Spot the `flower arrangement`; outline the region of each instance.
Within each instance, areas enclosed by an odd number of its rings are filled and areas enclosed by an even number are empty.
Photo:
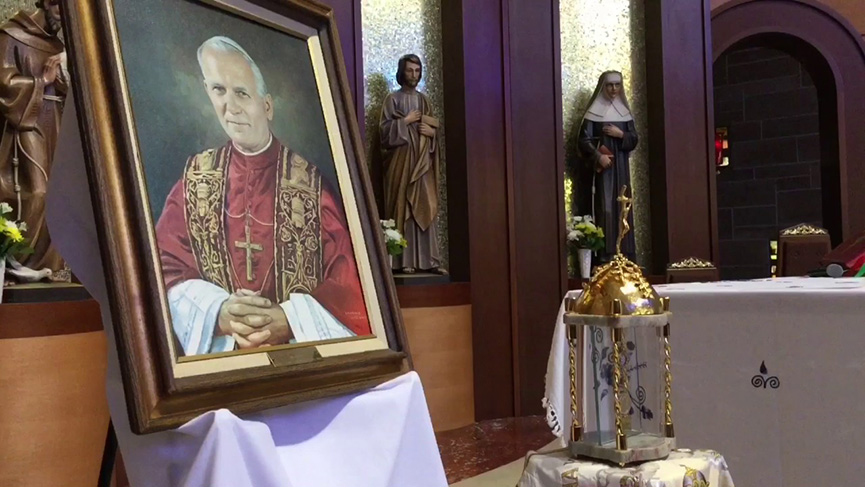
[[[15,222],[8,216],[12,211],[12,207],[6,203],[0,203],[0,260],[5,261],[8,257],[12,257],[16,255],[25,255],[33,252],[33,250],[26,241],[22,233],[27,230],[25,222]]]
[[[605,238],[603,230],[594,224],[592,217],[589,214],[584,216],[572,216],[568,217],[566,225],[567,239],[568,245],[573,249],[589,249],[593,251],[598,251],[604,248],[605,244]]]
[[[402,235],[396,228],[395,221],[391,219],[389,220],[381,220],[381,226],[387,249],[388,254],[392,256],[397,256],[401,255],[405,247],[407,247],[407,242]]]

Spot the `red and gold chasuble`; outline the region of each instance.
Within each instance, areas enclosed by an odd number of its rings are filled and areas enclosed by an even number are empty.
[[[358,335],[365,335],[371,332],[350,236],[339,196],[329,188],[316,167],[274,139],[271,146],[260,154],[252,155],[242,154],[229,144],[221,148],[208,150],[189,158],[182,177],[170,192],[156,228],[162,271],[167,289],[188,279],[204,279],[230,292],[244,289],[255,291],[277,303],[287,301],[291,293],[309,293],[340,321]]]
[[[321,215],[321,176],[317,168],[281,144],[273,144],[278,146],[275,200],[273,206],[273,269],[275,276],[277,301],[286,301],[291,292],[312,293],[322,278]],[[185,216],[192,249],[203,277],[225,289],[235,291],[239,288],[250,288],[245,280],[249,258],[241,259],[232,258],[226,238],[225,216],[244,219],[256,217],[247,209],[243,215],[226,214],[226,184],[228,163],[232,150],[231,146],[206,151],[190,158],[184,173]],[[230,244],[245,251],[253,242],[247,237],[245,241],[235,240]]]

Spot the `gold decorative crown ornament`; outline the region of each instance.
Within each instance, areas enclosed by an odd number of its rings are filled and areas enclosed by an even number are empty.
[[[621,204],[621,212],[620,229],[617,241],[617,253],[612,260],[597,270],[589,283],[584,285],[584,291],[569,311],[585,315],[614,316],[657,315],[665,312],[662,300],[644,276],[640,267],[621,254],[621,243],[630,229],[627,218],[631,208],[632,199],[627,196],[627,186],[623,186],[618,199]]]
[[[826,235],[829,233],[826,230],[809,224],[802,223],[786,229],[784,229],[781,233],[782,236],[801,236],[822,235]]]
[[[673,263],[668,266],[668,269],[714,269],[715,267],[712,262],[694,257],[690,257],[677,262]]]

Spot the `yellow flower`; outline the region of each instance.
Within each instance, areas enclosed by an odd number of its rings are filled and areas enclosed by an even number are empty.
[[[23,241],[23,236],[20,231],[14,223],[10,221],[6,221],[6,225],[3,233],[4,233],[14,242],[19,242]]]

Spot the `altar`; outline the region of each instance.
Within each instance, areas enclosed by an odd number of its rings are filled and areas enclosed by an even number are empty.
[[[672,333],[675,417],[679,445],[691,448],[714,448],[723,453],[738,484],[768,487],[801,487],[817,485],[860,485],[861,473],[850,455],[865,450],[865,427],[861,420],[861,406],[865,400],[865,358],[861,352],[865,337],[862,314],[865,303],[865,279],[783,278],[771,280],[660,285],[655,287],[661,295],[670,297],[675,322]]]
[[[661,296],[671,297],[674,417],[678,447],[721,451],[739,485],[758,485],[762,487],[803,487],[817,485],[859,485],[861,476],[850,453],[865,450],[865,430],[859,412],[865,398],[862,375],[865,364],[861,349],[865,336],[861,315],[865,300],[865,279],[801,278],[727,282],[670,284],[654,286]],[[568,410],[561,410],[564,374],[551,376],[549,371],[567,369],[555,344],[547,379],[548,422],[568,425]],[[563,332],[561,311],[555,336]],[[581,291],[571,291],[567,297],[577,297]]]

